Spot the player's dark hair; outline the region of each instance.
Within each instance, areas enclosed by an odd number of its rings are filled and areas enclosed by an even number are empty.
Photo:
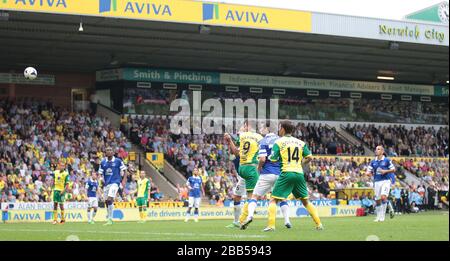
[[[284,129],[286,134],[293,134],[293,133],[295,129],[295,127],[290,121],[286,120],[285,120],[280,123],[281,127],[282,128]]]

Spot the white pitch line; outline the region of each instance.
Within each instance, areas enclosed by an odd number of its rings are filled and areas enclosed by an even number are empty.
[[[63,232],[72,233],[81,233],[104,234],[129,234],[150,235],[154,235],[177,236],[194,236],[199,237],[197,236],[206,237],[220,237],[243,238],[267,238],[267,236],[261,235],[238,235],[232,234],[228,235],[224,234],[207,234],[185,233],[172,233],[166,232],[162,233],[156,232],[141,232],[119,231],[99,231],[89,230],[85,231],[75,230],[54,230],[32,229],[10,229],[0,228],[0,231],[17,232],[55,232],[59,233]]]

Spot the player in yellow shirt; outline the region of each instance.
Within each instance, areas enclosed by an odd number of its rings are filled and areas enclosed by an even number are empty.
[[[289,121],[283,121],[280,126],[279,135],[281,138],[276,141],[272,150],[272,154],[268,157],[272,161],[280,161],[281,165],[281,172],[280,176],[277,180],[272,191],[272,198],[269,205],[268,212],[269,212],[268,225],[263,231],[275,231],[276,211],[277,204],[281,201],[286,199],[292,193],[294,197],[300,199],[307,210],[312,217],[318,230],[324,229],[318,216],[316,208],[308,201],[308,192],[303,170],[302,164],[307,164],[312,160],[312,155],[306,143],[298,139],[291,136],[295,129],[295,126]]]
[[[139,209],[140,219],[139,223],[145,223],[147,215],[147,213],[148,199],[150,194],[151,186],[150,180],[147,177],[146,179],[146,175],[145,171],[141,170],[140,173],[139,178],[137,181],[137,197],[136,202]]]
[[[53,196],[54,208],[53,215],[54,219],[53,224],[58,224],[57,212],[58,204],[59,204],[61,211],[61,224],[65,223],[64,206],[64,200],[65,192],[69,192],[69,174],[66,169],[66,164],[60,161],[57,168],[53,173],[54,178],[53,191]]]
[[[229,134],[227,132],[224,136],[225,141],[230,145],[231,152],[235,155],[239,157],[238,182],[233,192],[234,196],[234,202],[240,202],[241,198],[247,193],[247,199],[252,199],[252,194],[259,177],[259,174],[257,169],[259,161],[258,159],[259,147],[259,143],[263,138],[260,134],[256,133],[246,121],[241,129],[243,132],[240,133],[235,144]],[[242,214],[238,215],[237,207],[235,210],[235,221],[227,227],[233,227],[240,228],[240,225],[247,219],[248,213],[248,202],[246,202],[242,209]]]

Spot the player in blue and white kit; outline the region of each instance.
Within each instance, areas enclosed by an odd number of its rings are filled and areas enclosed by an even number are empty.
[[[104,190],[106,200],[107,208],[107,216],[108,222],[104,225],[112,225],[113,210],[113,206],[114,200],[119,189],[119,183],[123,188],[126,181],[125,169],[127,169],[122,160],[119,158],[114,157],[114,153],[112,147],[106,147],[106,155],[107,157],[102,160],[99,168],[98,173],[103,176],[105,189]]]
[[[199,173],[197,168],[194,168],[193,172],[193,176],[189,177],[186,183],[189,189],[189,202],[188,209],[186,214],[185,223],[189,220],[192,207],[194,207],[194,221],[198,223],[198,213],[202,194],[204,194],[202,183],[202,178],[198,175]]]
[[[389,194],[391,185],[391,173],[395,173],[395,167],[392,162],[389,158],[385,157],[385,152],[383,146],[377,146],[375,151],[376,157],[375,159],[371,161],[367,169],[367,174],[372,174],[374,178],[374,183],[375,199],[377,204],[376,209],[376,216],[375,222],[382,222],[385,220],[385,216],[388,200],[387,198]]]
[[[269,132],[269,124],[264,124],[260,129],[260,134],[265,135],[260,144],[259,153],[259,161],[258,170],[260,175],[253,192],[252,198],[249,200],[249,204],[248,208],[249,213],[247,218],[240,228],[244,231],[251,222],[252,222],[254,213],[257,205],[257,200],[261,199],[263,196],[272,191],[274,185],[280,174],[281,170],[280,162],[273,162],[268,159],[268,157],[272,152],[272,148],[279,136],[273,133]],[[289,217],[289,207],[286,201],[280,202],[280,207],[285,220],[285,225],[287,228],[291,228]]]
[[[97,193],[99,186],[99,184],[97,178],[97,173],[93,172],[90,178],[86,183],[85,187],[87,192],[88,200],[88,206],[87,210],[88,222],[90,224],[94,224],[94,220],[93,220],[97,212],[98,206],[98,202]],[[93,212],[92,214],[92,210],[93,208]]]

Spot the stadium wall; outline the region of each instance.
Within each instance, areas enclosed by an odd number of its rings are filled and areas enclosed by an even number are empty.
[[[8,223],[32,223],[53,222],[53,211],[51,207],[37,210],[33,209],[27,210],[6,210],[2,211],[2,221]],[[186,213],[186,208],[150,208],[147,213],[147,220],[151,221],[172,220],[184,220]],[[319,217],[343,217],[356,216],[356,211],[360,206],[317,206]],[[215,219],[228,219],[232,220],[234,216],[233,207],[207,207],[199,209],[199,218],[208,220]],[[113,221],[136,221],[140,220],[139,213],[137,208],[126,208],[122,209],[115,209],[113,215]],[[67,222],[87,222],[87,216],[86,205],[66,210],[65,216]],[[303,218],[309,216],[308,211],[302,206],[300,207],[290,206],[290,218]],[[263,219],[267,218],[267,208],[256,208],[255,219]],[[106,209],[100,208],[97,213],[95,220],[102,222],[106,221]],[[278,207],[277,218],[283,218],[282,213]]]

